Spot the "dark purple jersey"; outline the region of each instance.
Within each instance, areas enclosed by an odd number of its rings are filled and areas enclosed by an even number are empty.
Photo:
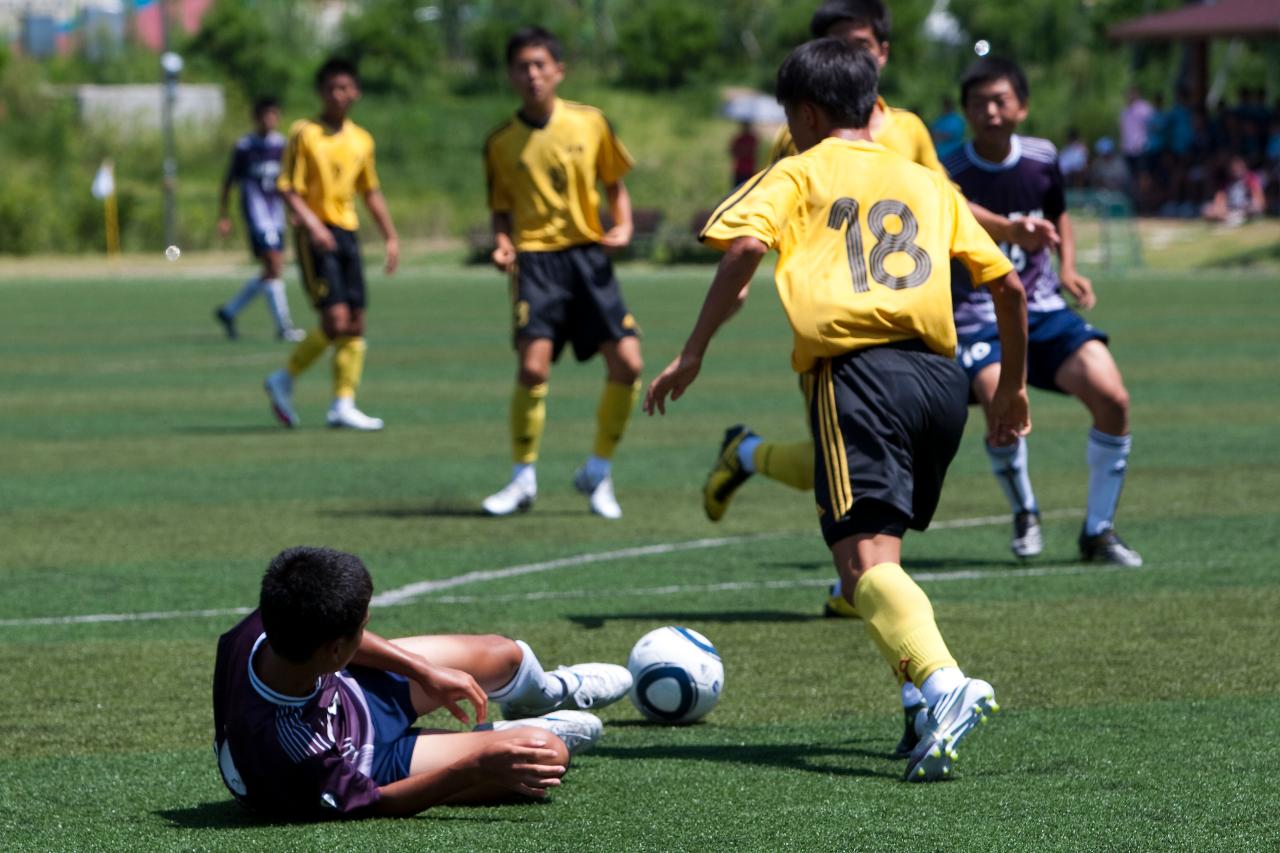
[[[277,187],[286,140],[280,133],[274,131],[264,136],[253,133],[247,134],[239,139],[233,151],[228,173],[230,179],[238,184],[243,214],[250,230],[282,234],[285,224],[284,202]]]
[[[1009,157],[997,164],[980,158],[970,142],[945,159],[944,166],[965,197],[991,211],[1014,220],[1029,217],[1040,217],[1056,222],[1066,209],[1063,182],[1054,145],[1045,139],[1013,135]],[[1003,243],[999,246],[1011,260],[1026,289],[1029,311],[1055,311],[1066,307],[1049,248],[1030,255],[1016,245]],[[952,291],[957,331],[962,337],[996,321],[994,308],[988,289],[973,287],[964,266],[952,262]]]
[[[223,782],[236,798],[253,809],[269,814],[306,817],[348,815],[366,808],[379,799],[378,786],[371,777],[374,731],[362,688],[343,671],[318,678],[314,691],[306,697],[284,696],[264,684],[253,669],[253,658],[266,639],[260,615],[256,610],[219,639],[213,686],[215,749]]]

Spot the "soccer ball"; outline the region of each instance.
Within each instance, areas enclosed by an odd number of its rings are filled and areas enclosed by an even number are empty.
[[[654,722],[670,724],[685,724],[694,722],[709,713],[718,702],[724,682],[724,670],[719,653],[707,638],[695,631],[684,627],[668,626],[648,632],[633,647],[628,660],[628,668],[635,680],[628,697],[644,717]]]

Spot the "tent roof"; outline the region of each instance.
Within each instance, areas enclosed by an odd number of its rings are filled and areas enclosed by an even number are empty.
[[[1110,27],[1107,32],[1111,38],[1119,40],[1146,40],[1165,41],[1220,38],[1280,38],[1280,0],[1217,0],[1217,1],[1149,15],[1119,23]]]

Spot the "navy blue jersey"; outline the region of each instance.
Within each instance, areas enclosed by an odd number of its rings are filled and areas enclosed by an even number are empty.
[[[254,133],[246,134],[237,142],[233,151],[228,173],[230,180],[236,182],[240,191],[241,204],[247,227],[254,232],[278,233],[283,232],[285,221],[283,200],[277,187],[286,140],[282,134],[273,131],[265,136]]]
[[[978,155],[970,142],[946,158],[943,163],[952,180],[958,185],[966,198],[993,212],[1014,220],[1030,217],[1044,218],[1056,222],[1066,209],[1064,187],[1055,146],[1045,139],[1013,135],[1009,156],[1001,163],[987,161]],[[1042,312],[1066,308],[1049,248],[1030,254],[1015,245],[1003,243],[999,246],[1011,260],[1027,291],[1028,310]],[[957,331],[962,336],[996,320],[989,290],[974,287],[963,265],[952,262],[952,291]]]

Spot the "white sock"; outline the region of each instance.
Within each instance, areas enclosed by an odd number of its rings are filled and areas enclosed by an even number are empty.
[[[512,479],[513,482],[518,482],[531,491],[536,492],[537,483],[536,478],[536,471],[534,463],[517,463],[513,466]]]
[[[235,317],[250,302],[258,295],[264,283],[261,278],[252,278],[246,282],[238,293],[223,306],[223,312]]]
[[[965,677],[962,671],[955,667],[943,667],[930,675],[919,688],[928,707],[933,708],[941,698],[964,683]]]
[[[517,643],[523,653],[521,662],[515,674],[507,684],[488,694],[490,699],[499,703],[514,703],[536,716],[554,709],[567,695],[569,687],[560,677],[546,673],[532,650],[526,642],[517,639]]]
[[[1131,435],[1113,436],[1092,428],[1089,433],[1086,457],[1089,468],[1089,480],[1085,527],[1085,535],[1095,536],[1112,527],[1124,481],[1131,444]]]
[[[1029,478],[1027,459],[1027,444],[1025,438],[1020,437],[1015,445],[1004,447],[994,447],[984,442],[992,470],[1014,513],[1027,511],[1038,512],[1038,508]]]
[[[277,332],[282,333],[293,327],[283,280],[277,278],[263,281],[267,305],[276,326]]]
[[[354,398],[346,397],[334,397],[331,406],[331,411],[338,412],[347,412],[355,409]]]
[[[754,453],[756,449],[762,442],[762,438],[758,436],[750,436],[742,440],[738,447],[738,459],[741,467],[745,472],[753,474],[756,473],[754,465]]]
[[[902,704],[904,708],[910,708],[925,702],[922,692],[910,681],[904,683],[901,689],[901,694]]]
[[[585,466],[586,473],[590,482],[594,483],[598,483],[611,474],[611,460],[592,455],[588,457]]]

